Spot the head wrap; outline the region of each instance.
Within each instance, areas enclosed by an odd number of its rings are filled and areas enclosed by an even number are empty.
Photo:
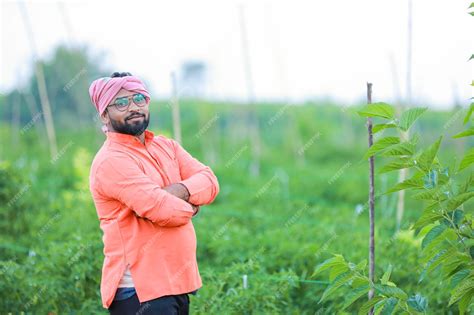
[[[148,102],[150,99],[150,95],[146,88],[144,84],[138,77],[134,76],[126,76],[122,77],[113,77],[115,78],[106,77],[100,78],[92,82],[90,86],[89,91],[91,101],[96,108],[100,116],[104,112],[107,106],[111,104],[117,94],[122,88],[132,92],[141,93],[146,97]]]

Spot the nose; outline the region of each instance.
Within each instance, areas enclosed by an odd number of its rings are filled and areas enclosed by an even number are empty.
[[[129,103],[128,111],[138,111],[139,109],[138,104],[137,106],[133,100],[130,100],[130,105]]]

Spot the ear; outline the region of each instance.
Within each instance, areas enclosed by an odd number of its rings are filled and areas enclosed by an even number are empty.
[[[107,125],[110,121],[109,115],[107,110],[105,110],[100,117],[101,121],[104,125]]]

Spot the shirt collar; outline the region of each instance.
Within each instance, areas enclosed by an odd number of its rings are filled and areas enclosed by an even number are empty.
[[[125,143],[132,144],[143,145],[139,139],[135,136],[127,134],[109,131],[105,134],[107,135],[107,140],[120,143]],[[154,133],[148,130],[145,130],[145,145],[146,145],[152,141],[154,137]]]

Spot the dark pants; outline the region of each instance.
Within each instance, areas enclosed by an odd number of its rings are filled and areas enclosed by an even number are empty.
[[[111,315],[189,315],[189,304],[190,302],[188,294],[175,295],[165,296],[141,303],[140,303],[136,294],[124,300],[118,301],[114,301],[108,309]]]

